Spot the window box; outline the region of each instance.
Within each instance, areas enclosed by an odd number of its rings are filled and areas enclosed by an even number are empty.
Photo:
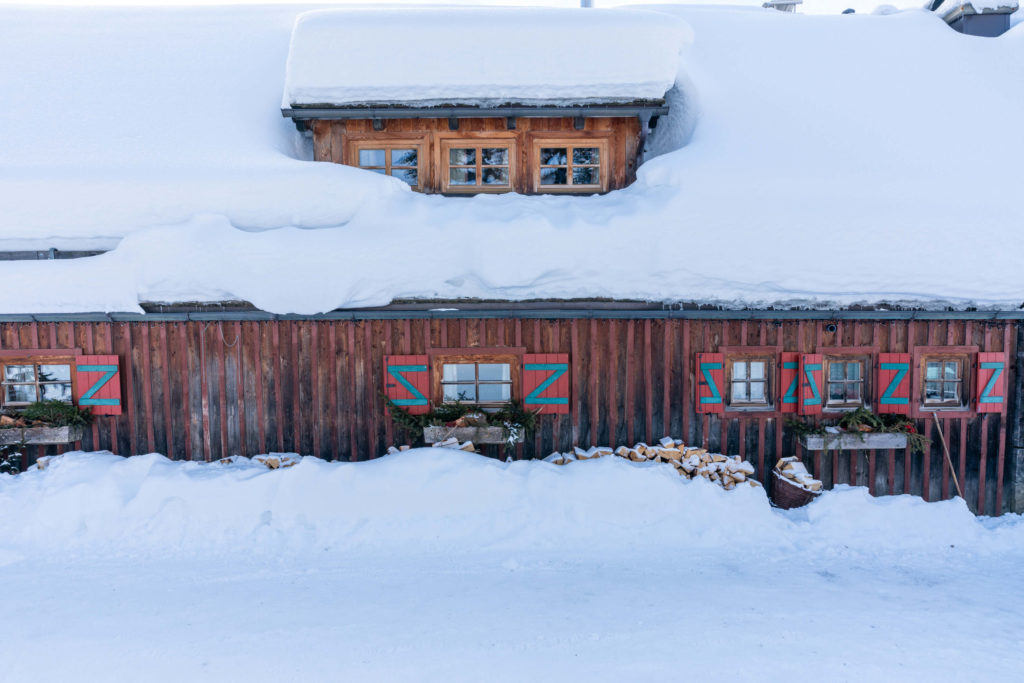
[[[39,427],[19,428],[19,427],[0,429],[0,446],[11,445],[62,445],[81,441],[84,431],[82,426],[64,426],[62,427]]]
[[[903,449],[907,447],[908,442],[906,434],[894,433],[879,433],[864,432],[860,433],[838,433],[822,435],[807,435],[800,437],[800,442],[804,449],[812,451],[831,450],[862,450]]]
[[[455,438],[462,442],[471,441],[475,444],[504,444],[508,442],[505,435],[504,427],[459,427],[429,426],[423,428],[424,441],[429,444],[437,443],[450,438]],[[512,441],[516,443],[522,442],[522,432]]]

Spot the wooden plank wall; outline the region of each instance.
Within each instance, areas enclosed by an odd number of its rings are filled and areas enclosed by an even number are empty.
[[[99,417],[82,442],[83,449],[106,449],[123,454],[158,452],[180,459],[213,460],[229,455],[287,451],[345,460],[381,455],[389,444],[409,441],[395,432],[381,401],[383,355],[425,353],[431,348],[516,346],[530,353],[570,353],[572,398],[569,415],[543,416],[538,433],[517,449],[517,457],[543,457],[554,449],[651,441],[667,434],[752,460],[760,478],[780,454],[794,453],[794,444],[776,417],[697,415],[693,403],[693,354],[731,346],[781,345],[784,351],[826,352],[833,347],[868,346],[880,352],[910,352],[915,346],[976,345],[983,351],[1015,351],[1016,333],[1011,324],[955,321],[838,322],[831,333],[823,321],[575,320],[449,319],[442,320],[93,323],[0,323],[0,349],[81,348],[87,354],[116,354],[121,357],[125,410],[120,417]],[[874,494],[911,493],[933,501],[956,495],[933,422],[918,420],[918,428],[932,436],[932,451],[923,455],[897,451],[803,454],[809,466],[828,486],[851,483],[870,487]],[[991,515],[1003,511],[1007,420],[992,414],[941,421],[953,462],[972,509]]]

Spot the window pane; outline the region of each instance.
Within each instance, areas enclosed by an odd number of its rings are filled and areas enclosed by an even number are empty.
[[[481,156],[482,164],[487,165],[508,165],[508,148],[483,148],[481,151]]]
[[[510,364],[485,364],[483,363],[478,365],[478,376],[481,381],[511,381]]]
[[[926,379],[939,379],[940,375],[941,363],[937,362],[928,362],[926,365]]]
[[[444,384],[443,387],[443,401],[451,401],[474,402],[477,400],[475,392],[475,385],[471,384]]]
[[[476,161],[476,150],[469,148],[455,148],[450,149],[449,158],[450,165],[475,165]]]
[[[567,185],[567,173],[565,168],[542,168],[540,172],[541,185]]]
[[[732,382],[732,400],[735,402],[743,402],[748,400],[747,384],[744,382]]]
[[[733,379],[747,379],[747,362],[738,361],[733,363]]]
[[[377,166],[381,167],[385,166],[385,150],[381,149],[361,149],[359,152],[359,166]]]
[[[479,387],[479,401],[484,402],[508,402],[511,398],[511,384],[481,384]]]
[[[925,383],[925,392],[926,400],[942,400],[941,382],[929,382],[931,381]]]
[[[829,365],[829,379],[835,381],[840,381],[844,379],[845,375],[844,368],[845,364],[842,362],[831,362]]]
[[[10,403],[31,403],[37,401],[36,392],[36,388],[34,384],[29,385],[6,385],[5,390],[5,402]]]
[[[943,400],[957,400],[958,398],[957,383],[952,383],[947,382],[942,384],[944,388],[943,395]]]
[[[567,148],[542,148],[540,156],[541,161],[541,165],[567,165]]]
[[[499,167],[489,168],[482,168],[482,176],[483,184],[488,185],[509,185],[508,174],[508,169]]]
[[[34,366],[30,365],[6,365],[4,376],[5,381],[20,382],[33,382],[35,379],[34,370]]]
[[[954,361],[954,362],[945,362],[944,377],[946,379],[957,379],[959,376],[959,363]]]
[[[846,385],[847,400],[852,402],[855,401],[857,402],[861,401],[861,386],[858,382]]]
[[[416,149],[393,149],[391,152],[391,162],[392,166],[416,166],[418,154]]]
[[[840,383],[828,383],[828,400],[841,402],[845,400],[844,385]]]
[[[453,168],[450,171],[450,184],[455,185],[476,185],[476,173],[475,169]]]
[[[599,164],[599,148],[575,148],[573,151],[573,164]]]
[[[414,169],[408,169],[392,168],[392,176],[404,181],[412,186],[416,186],[418,183],[418,172]]]
[[[592,167],[573,168],[573,185],[599,185],[599,169]]]
[[[70,402],[72,397],[71,394],[71,383],[54,383],[52,384],[41,384],[40,387],[42,395],[42,400],[56,400],[66,402]]]
[[[750,400],[753,402],[765,402],[765,391],[766,383],[762,382],[751,382],[750,387]]]
[[[442,382],[464,382],[468,381],[471,382],[475,380],[475,365],[471,363],[461,363],[457,364],[444,364],[442,370]]]
[[[751,379],[759,380],[765,378],[765,363],[762,361],[754,361],[750,363],[750,375]]]
[[[847,379],[850,380],[860,380],[861,376],[861,363],[855,361],[846,363]]]
[[[58,381],[69,382],[71,381],[70,365],[57,364],[49,365],[38,365],[39,373],[39,381],[44,382]]]

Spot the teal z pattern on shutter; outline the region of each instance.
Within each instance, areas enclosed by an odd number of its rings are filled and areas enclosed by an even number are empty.
[[[1003,363],[999,362],[982,362],[980,365],[982,369],[988,369],[993,370],[991,377],[984,388],[979,399],[979,403],[1003,403],[1003,397],[999,396],[991,396],[991,393],[994,388],[999,377],[1003,371]]]
[[[81,365],[76,367],[78,372],[104,372],[105,374],[90,387],[82,396],[79,400],[79,405],[93,405],[97,406],[102,405],[120,405],[119,399],[101,398],[94,398],[95,394],[108,382],[116,375],[118,369],[116,365]]]
[[[814,379],[813,372],[820,371],[822,367],[820,363],[812,363],[804,365],[804,373],[814,397],[804,399],[804,405],[821,405],[821,396],[817,384]]]
[[[402,374],[405,372],[427,372],[427,365],[393,365],[387,367],[388,373],[398,381],[413,397],[408,399],[394,399],[393,404],[400,406],[425,406],[428,402],[427,398],[408,381]]]
[[[722,395],[713,378],[712,371],[722,369],[723,365],[719,362],[702,362],[700,365],[700,370],[712,395],[701,397],[700,404],[718,404],[722,402]]]
[[[783,403],[788,404],[796,404],[798,401],[797,396],[797,392],[799,381],[799,376],[797,372],[793,377],[793,378],[783,397]],[[798,362],[791,361],[783,363],[783,368],[787,370],[797,370],[799,365]]]
[[[883,405],[905,405],[909,403],[909,398],[905,397],[897,397],[893,396],[903,379],[909,371],[909,363],[880,363],[880,369],[886,371],[896,371],[885,391],[880,398],[879,402]]]
[[[547,398],[539,396],[563,375],[568,371],[568,363],[549,363],[547,364],[524,364],[524,371],[550,371],[551,373],[546,379],[531,392],[527,396],[524,403],[538,405],[568,405],[568,397],[559,397]]]

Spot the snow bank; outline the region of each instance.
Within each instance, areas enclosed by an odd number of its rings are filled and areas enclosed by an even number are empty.
[[[124,458],[106,453],[73,453],[51,460],[46,469],[0,477],[0,551],[9,555],[78,551],[157,554],[215,550],[306,551],[328,547],[450,551],[511,548],[556,549],[655,547],[672,551],[767,547],[833,554],[857,552],[876,554],[902,549],[937,550],[952,544],[977,546],[993,535],[959,502],[927,504],[908,495],[874,500],[862,489],[842,489],[824,495],[807,509],[781,513],[770,508],[762,488],[740,487],[730,492],[700,479],[690,481],[678,476],[670,465],[629,462],[619,458],[599,458],[561,468],[541,461],[501,462],[451,449],[424,447],[362,463],[331,463],[307,456],[291,467],[272,470],[241,457],[230,464],[175,462],[156,454]],[[1024,523],[1003,521],[1000,543],[1024,542]]]
[[[674,82],[679,53],[688,33],[684,24],[655,13],[629,10],[529,9],[425,9],[394,8],[381,10],[322,10],[305,13],[296,20],[288,58],[283,105],[337,105],[402,104],[410,107],[449,104],[481,105],[600,102],[625,102],[661,99]]]

